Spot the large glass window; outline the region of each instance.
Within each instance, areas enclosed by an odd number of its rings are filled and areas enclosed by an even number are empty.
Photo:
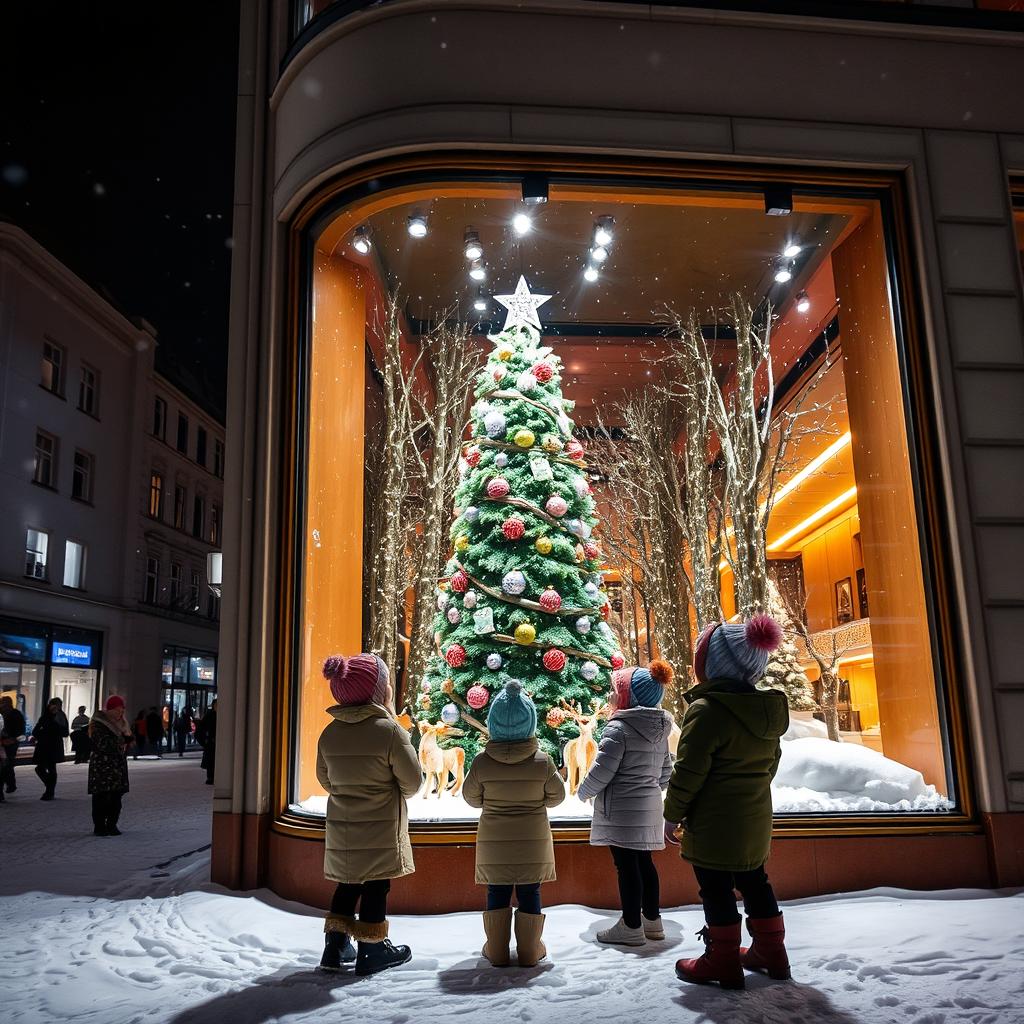
[[[83,362],[80,369],[78,408],[87,414],[95,417],[99,415],[99,371]]]
[[[94,462],[94,457],[90,454],[81,450],[76,450],[74,454],[72,485],[72,498],[84,502],[91,502],[93,497]]]
[[[85,545],[77,541],[67,540],[65,546],[65,556],[63,578],[63,586],[79,590],[85,586],[85,573],[86,551]]]
[[[160,521],[163,517],[163,475],[154,470],[151,473],[149,494],[148,511],[149,516]]]
[[[538,704],[540,740],[566,775],[567,799],[551,816],[570,824],[588,819],[592,809],[573,794],[607,718],[611,666],[667,658],[677,670],[664,704],[678,718],[685,712],[695,634],[704,623],[768,611],[783,624],[785,639],[761,684],[785,691],[792,715],[773,792],[779,815],[948,814],[959,806],[945,729],[947,700],[937,641],[941,611],[929,582],[933,543],[922,527],[929,491],[917,475],[912,381],[885,189],[767,195],[763,187],[551,180],[534,190],[531,180],[379,187],[370,199],[324,219],[314,240],[301,396],[298,560],[290,801],[294,812],[322,814],[326,799],[315,778],[315,750],[330,695],[319,669],[327,654],[375,649],[390,663],[398,714],[427,762],[452,766],[446,791],[425,789],[409,803],[414,822],[465,822],[476,815],[458,796],[458,763],[468,767],[486,740],[488,702],[507,678],[520,678]]]
[[[44,341],[41,365],[41,386],[56,395],[63,396],[64,392],[64,383],[65,351],[61,346],[51,341]]]
[[[38,580],[47,580],[47,575],[48,542],[49,536],[47,532],[31,528],[26,530],[26,562],[25,575]]]
[[[36,430],[33,481],[45,487],[56,488],[57,484],[57,462],[59,442],[57,438],[42,430]]]

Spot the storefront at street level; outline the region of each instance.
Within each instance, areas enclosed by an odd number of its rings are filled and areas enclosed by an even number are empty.
[[[998,83],[1021,71],[1020,48],[1001,32],[950,26],[930,32],[873,25],[859,33],[784,16],[738,19],[660,7],[657,26],[596,4],[460,11],[458,22],[398,3],[329,22],[277,72],[243,53],[244,80],[264,89],[270,113],[252,137],[273,141],[251,160],[275,166],[274,187],[239,210],[259,258],[233,294],[232,366],[265,365],[267,376],[233,379],[228,427],[249,441],[232,483],[240,497],[225,553],[225,666],[220,709],[233,726],[218,755],[213,875],[230,886],[267,884],[285,896],[322,902],[323,799],[312,766],[329,696],[317,666],[333,650],[387,649],[409,730],[474,757],[488,700],[505,674],[536,674],[542,743],[568,771],[577,735],[599,726],[607,665],[579,656],[598,633],[630,664],[669,652],[684,676],[695,623],[765,605],[789,622],[786,656],[771,678],[787,690],[793,722],[774,789],[777,839],[770,872],[788,897],[877,885],[936,887],[1024,882],[1024,815],[1013,647],[1024,601],[1007,556],[1024,548],[1015,481],[1021,479],[1022,302],[1010,183],[1024,168],[1024,124]],[[458,337],[471,430],[452,436],[452,482],[465,481],[459,502],[416,482],[406,512],[412,558],[443,527],[442,556],[424,555],[408,594],[382,618],[369,584],[390,541],[379,514],[389,360],[440,351],[445,330]],[[396,908],[433,911],[472,908],[473,814],[454,793],[414,798],[410,811],[419,871],[395,885]],[[656,598],[631,448],[657,395],[665,400],[658,445],[687,455],[706,477],[705,523],[692,515],[698,479],[668,502],[684,536],[670,561],[681,582],[672,602]],[[580,563],[593,597],[553,640],[563,656],[535,667],[519,645],[545,641],[523,609],[551,602],[548,579],[490,580],[476,521],[500,525],[499,546],[520,543]],[[538,346],[559,386],[550,426],[506,435],[505,418],[535,383],[500,379],[490,362],[507,300],[522,289],[541,297]],[[549,900],[614,903],[604,857],[586,844],[589,813],[567,782],[567,802],[553,813],[559,878]],[[725,407],[745,400],[762,430],[770,476],[751,479],[751,509],[736,504],[744,470],[724,421],[690,422],[689,393],[672,390],[691,371]],[[528,457],[535,481],[560,480],[560,459],[585,466],[588,482],[563,509],[515,496],[517,524],[493,518],[507,492],[468,494],[478,470]],[[542,81],[487,77],[469,100],[443,51],[493,36],[557,61]],[[883,45],[915,88],[897,93],[834,86],[810,96],[800,83],[818,67],[874,66]],[[651,52],[698,71],[710,53],[762,52],[769,43],[785,82],[767,98],[742,59],[730,74],[663,79]],[[389,76],[387,104],[369,67],[355,95],[344,86],[365,52],[400,53],[424,32],[443,32],[446,48],[416,50],[417,86]],[[953,115],[932,68],[955,45],[957,61],[973,61],[970,130]],[[649,70],[634,81],[592,82],[578,95],[585,49]],[[696,894],[665,853],[666,902],[691,901]],[[435,366],[413,378],[413,399],[428,413],[437,399]],[[751,520],[763,526],[763,551],[742,559]],[[755,351],[753,384],[738,370]]]

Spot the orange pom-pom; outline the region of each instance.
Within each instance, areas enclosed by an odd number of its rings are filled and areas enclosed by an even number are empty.
[[[667,687],[674,677],[674,671],[670,664],[665,661],[659,659],[651,662],[647,667],[649,672],[653,679],[663,687]]]

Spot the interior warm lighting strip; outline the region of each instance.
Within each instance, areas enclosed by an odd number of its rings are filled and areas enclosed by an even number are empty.
[[[847,658],[845,657],[839,659],[837,666],[855,663],[873,661],[874,658],[873,651],[853,656]]]
[[[857,487],[855,485],[831,501],[822,506],[800,523],[777,539],[768,546],[767,551],[773,551],[785,546],[792,539],[804,533],[831,513],[854,499],[857,493]]]

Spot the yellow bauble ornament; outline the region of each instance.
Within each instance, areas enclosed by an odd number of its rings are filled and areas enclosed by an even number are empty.
[[[441,685],[442,692],[446,694],[450,694],[454,692],[454,681],[450,678],[446,678]]]
[[[455,542],[455,549],[460,552],[464,552],[469,549],[470,543],[468,536],[463,534],[458,537]]]
[[[546,555],[550,553],[552,549],[552,541],[547,536],[542,536],[536,540],[535,545],[537,552],[543,555]]]
[[[536,636],[536,631],[533,625],[529,623],[522,623],[515,628],[514,638],[516,642],[523,645],[527,645],[532,643]]]
[[[543,440],[542,445],[545,451],[553,452],[557,452],[561,450],[563,445],[559,438],[553,435],[546,435]]]
[[[514,353],[514,349],[510,346],[506,345],[502,345],[497,350],[497,355],[500,360],[507,361],[511,358]]]
[[[431,704],[431,699],[429,695],[423,694],[420,698],[419,702],[421,708],[425,710],[430,708]]]
[[[525,429],[520,429],[514,436],[514,441],[516,445],[525,448],[531,447],[535,441],[535,436],[532,431]]]

